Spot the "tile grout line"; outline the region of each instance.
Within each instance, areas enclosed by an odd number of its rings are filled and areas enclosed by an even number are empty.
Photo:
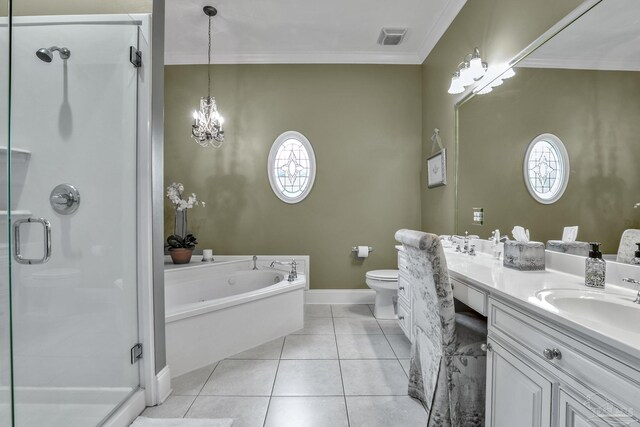
[[[273,393],[274,391],[280,364],[281,363],[284,346],[286,341],[287,336],[285,336],[283,340],[279,358],[278,357],[278,362],[271,391],[268,402],[267,409],[265,413],[263,424],[263,427],[265,427],[270,407],[271,402],[273,397]]]
[[[382,328],[382,325],[380,325],[379,320],[374,316],[378,325],[382,331],[385,338],[385,339],[391,348],[391,349],[402,370],[406,377],[408,378],[408,374],[405,370],[404,367],[400,361],[400,358],[391,344],[387,335]]]
[[[332,317],[332,322],[334,330],[334,335],[336,342],[336,348],[338,355],[338,359],[340,374],[341,381],[343,392],[343,396],[345,407],[345,411],[347,419],[347,426],[349,427],[351,426],[348,405],[346,397],[346,391],[344,385],[344,381],[340,355],[337,340],[337,335],[335,329],[335,320],[333,316],[333,310],[332,305],[330,305],[331,309]]]
[[[202,391],[214,372],[220,364],[221,361],[217,361],[216,364],[198,392],[182,417],[183,418],[185,418],[197,399],[201,395]]]

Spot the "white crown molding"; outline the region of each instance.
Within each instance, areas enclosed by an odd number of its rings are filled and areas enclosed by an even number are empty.
[[[419,63],[422,64],[426,59],[432,50],[454,20],[464,5],[466,4],[466,0],[449,0],[449,1],[438,17],[423,41],[421,47],[418,52]]]
[[[640,71],[640,61],[636,60],[610,60],[599,58],[577,58],[565,57],[561,58],[551,57],[539,57],[537,58],[525,58],[516,65],[516,68],[545,68],[564,69],[587,70],[618,71]]]
[[[217,64],[393,64],[418,65],[423,62],[418,55],[409,52],[399,53],[373,52],[307,52],[299,53],[257,52],[255,53],[229,54],[213,54],[212,63]],[[206,55],[174,52],[165,52],[165,65],[207,64]]]

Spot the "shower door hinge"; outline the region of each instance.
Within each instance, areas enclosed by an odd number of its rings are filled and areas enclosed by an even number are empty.
[[[142,66],[142,53],[137,49],[133,46],[130,46],[130,61],[134,67],[138,68]]]
[[[131,365],[135,364],[138,360],[142,358],[142,343],[138,343],[132,347],[130,351],[131,357]]]

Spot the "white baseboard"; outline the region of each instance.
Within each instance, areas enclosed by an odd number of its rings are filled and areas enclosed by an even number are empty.
[[[317,290],[309,290],[305,291],[305,304],[374,304],[375,300],[375,291],[370,289],[319,289]]]
[[[171,380],[170,369],[167,364],[156,376],[157,388],[158,392],[158,396],[159,400],[156,404],[161,404],[168,398],[172,391],[171,384]]]

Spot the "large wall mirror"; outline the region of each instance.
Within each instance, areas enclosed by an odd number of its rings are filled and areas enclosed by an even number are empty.
[[[492,90],[469,95],[456,106],[458,147],[456,227],[458,233],[470,232],[486,239],[494,228],[509,234],[516,224],[530,229],[532,241],[560,240],[564,226],[580,226],[578,241],[601,241],[604,253],[616,253],[624,229],[640,228],[640,207],[633,208],[640,200],[640,2],[636,0],[603,0],[586,4],[586,12],[550,38],[545,36],[512,61],[514,76]],[[559,140],[566,150],[567,159],[563,159],[561,150],[553,151],[553,144],[541,144],[529,151],[530,144],[546,136],[549,141]],[[484,224],[473,225],[473,208],[484,208]],[[539,191],[541,198],[532,197],[531,184]],[[563,190],[558,196],[546,192]],[[525,163],[527,152],[533,152]],[[532,181],[526,184],[527,175]]]

